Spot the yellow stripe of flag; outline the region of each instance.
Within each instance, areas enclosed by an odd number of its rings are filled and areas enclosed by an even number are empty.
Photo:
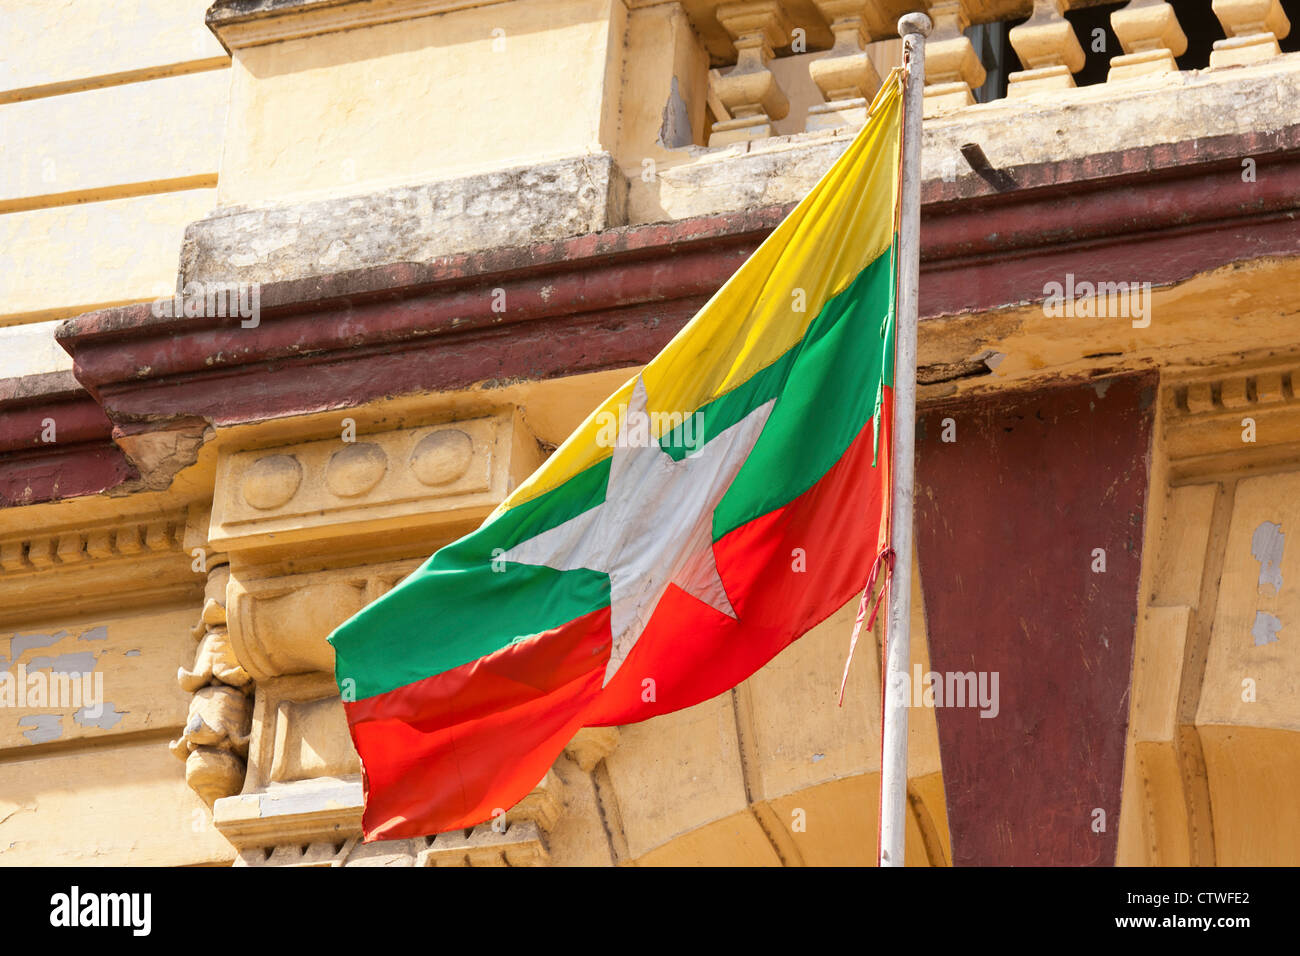
[[[823,178],[700,311],[641,372],[647,387],[649,411],[686,415],[750,379],[798,343],[825,303],[848,287],[859,272],[890,247],[895,227],[901,99],[901,70],[892,71],[873,100],[866,125]],[[553,490],[613,452],[597,442],[600,424],[626,404],[631,395],[635,376],[598,407],[555,453],[498,508],[496,514]],[[802,290],[804,312],[793,311],[796,290]]]

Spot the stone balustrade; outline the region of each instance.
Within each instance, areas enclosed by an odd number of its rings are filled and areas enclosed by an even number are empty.
[[[832,128],[844,125],[860,125],[864,122],[869,99],[880,86],[880,77],[865,48],[870,39],[864,15],[865,5],[859,0],[819,0],[818,7],[830,25],[835,43],[827,56],[810,63],[809,73],[827,102],[822,105],[814,105],[808,112],[807,129]]]
[[[897,49],[877,50],[882,42],[896,39],[897,17],[914,9],[925,9],[935,25],[927,46],[925,116],[938,116],[975,105],[988,75],[969,30],[970,26],[1011,23],[1008,38],[1021,66],[1007,75],[1005,95],[993,90],[991,95],[1017,99],[1043,93],[1068,95],[1089,58],[1104,57],[1108,67],[1104,82],[1115,84],[1177,72],[1189,40],[1179,17],[1210,16],[1208,11],[1179,10],[1164,0],[1133,0],[1109,14],[1111,46],[1098,41],[1099,29],[1083,37],[1066,13],[1098,5],[1098,0],[812,0],[823,22],[803,23],[810,6],[789,0],[736,0],[718,5],[711,14],[732,39],[736,52],[735,67],[711,70],[709,100],[716,117],[707,145],[716,146],[788,132],[858,126],[864,121],[866,105],[897,56]],[[1257,63],[1282,54],[1279,44],[1292,28],[1279,0],[1214,0],[1213,13],[1226,36],[1215,43],[1207,61],[1190,67],[1214,70]],[[800,128],[794,116],[775,130],[773,123],[786,117],[790,102],[807,102],[810,94],[815,101],[804,109]],[[782,61],[805,56],[809,62],[798,70]],[[821,37],[818,50],[806,47],[803,38]]]
[[[1063,16],[1069,0],[1035,0],[1033,12],[1029,20],[1011,29],[1010,41],[1025,69],[1008,76],[1008,97],[1017,97],[1044,90],[1074,88],[1074,75],[1084,68],[1085,55],[1072,26]]]
[[[1107,82],[1116,82],[1158,73],[1177,71],[1175,58],[1187,51],[1187,40],[1172,5],[1162,0],[1131,0],[1126,6],[1111,15],[1111,24],[1123,47],[1125,53],[1112,59]]]
[[[771,121],[785,118],[789,110],[789,102],[769,67],[774,48],[787,44],[793,26],[779,0],[745,0],[720,6],[715,14],[734,41],[738,57],[735,67],[716,77],[714,91],[731,116],[715,123],[710,136],[710,145],[719,145],[772,135]]]

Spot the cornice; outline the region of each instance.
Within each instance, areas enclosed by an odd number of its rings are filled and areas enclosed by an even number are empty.
[[[121,450],[112,441],[112,424],[99,403],[81,386],[69,370],[0,380],[0,508],[104,492],[138,476]]]
[[[238,49],[445,13],[468,8],[494,5],[505,0],[217,0],[205,14],[205,23],[231,55]]]
[[[1163,417],[1171,480],[1175,483],[1202,482],[1225,476],[1294,469],[1300,450],[1300,399],[1296,396],[1300,380],[1300,363],[1293,358],[1219,371],[1211,376],[1198,372],[1170,378],[1162,389]]]
[[[56,338],[73,357],[76,378],[102,407],[121,438],[195,419],[230,425],[349,407],[400,394],[457,390],[517,380],[534,381],[641,364],[657,353],[785,216],[788,205],[667,223],[622,227],[573,238],[262,285],[259,326],[241,329],[239,319],[156,317],[148,304],[94,312],[62,323]],[[1273,134],[1218,138],[1214,142],[1140,148],[1074,161],[1002,170],[1016,187],[999,192],[972,173],[954,183],[928,183],[923,211],[921,307],[923,318],[993,313],[1043,300],[1045,283],[1068,273],[1131,276],[1136,267],[1153,286],[1165,286],[1242,261],[1300,257],[1300,132],[1300,125]],[[1256,182],[1243,182],[1240,155],[1256,159]]]
[[[182,547],[187,515],[182,510],[115,519],[0,538],[0,586],[5,587],[6,603],[0,610],[0,623],[30,619],[34,613],[57,608],[62,613],[76,610],[88,613],[121,606],[125,599],[144,604],[191,598],[202,592],[204,577],[193,570],[193,557]]]

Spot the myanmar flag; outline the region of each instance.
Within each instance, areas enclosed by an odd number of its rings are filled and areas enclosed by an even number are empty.
[[[438,551],[398,586],[332,632],[337,677],[365,777],[365,839],[403,838],[471,827],[514,805],[535,787],[578,729],[634,722],[696,704],[735,686],[861,591],[887,536],[896,228],[901,105],[899,70],[879,91],[863,129],[819,183],[662,352],[607,400],[476,531]]]

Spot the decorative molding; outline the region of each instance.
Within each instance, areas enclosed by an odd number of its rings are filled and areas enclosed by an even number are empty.
[[[359,776],[344,778],[321,778],[220,798],[213,806],[215,826],[237,850],[286,844],[340,843],[360,835],[363,805],[362,784]]]
[[[185,525],[184,514],[178,514],[168,518],[145,521],[121,522],[93,528],[80,528],[40,535],[0,540],[0,575],[6,577],[28,573],[39,573],[52,569],[133,559],[150,555],[171,554],[181,551],[180,537]]]
[[[1248,473],[1280,467],[1293,467],[1300,456],[1300,400],[1295,389],[1300,385],[1300,356],[1287,361],[1270,363],[1244,371],[1237,370],[1170,379],[1163,387],[1161,398],[1164,405],[1165,437],[1171,480],[1180,483],[1228,474]]]
[[[256,680],[321,671],[333,674],[333,651],[325,639],[332,630],[388,590],[417,567],[423,559],[404,560],[300,574],[248,579],[236,570],[228,592],[231,641],[239,660]]]
[[[249,846],[241,849],[234,865],[260,867],[320,867],[395,866],[399,867],[530,866],[546,865],[550,860],[545,835],[534,822],[517,822],[501,833],[486,824],[465,832],[455,832],[429,837],[364,844],[355,836],[332,842],[284,843],[267,846]]]
[[[350,776],[361,772],[359,758],[352,746],[345,712],[339,697],[332,685],[325,696],[306,700],[280,700],[275,718],[273,755],[269,775],[270,783],[290,783],[322,776]]]
[[[211,807],[218,798],[238,793],[244,784],[252,707],[249,697],[253,690],[252,679],[236,659],[227,633],[226,592],[229,577],[228,558],[224,555],[208,555],[206,559],[209,569],[202,615],[192,634],[199,643],[193,669],[179,668],[177,679],[182,689],[193,694],[182,736],[170,744],[171,752],[186,763],[186,782]]]
[[[307,844],[284,844],[268,847],[255,846],[241,849],[233,865],[237,867],[257,866],[268,867],[330,868],[344,866],[360,845],[360,837],[351,837],[337,843],[319,842]]]
[[[229,53],[242,48],[315,36],[328,33],[367,27],[500,3],[506,0],[218,0],[208,11],[205,18],[207,25]]]
[[[544,834],[535,822],[512,823],[503,831],[498,832],[489,824],[479,825],[467,834],[455,833],[440,834],[430,839],[428,847],[417,855],[415,865],[424,867],[471,866],[537,866],[549,863],[549,854]]]
[[[619,741],[620,733],[618,727],[593,727],[579,730],[566,747],[565,752],[586,774],[592,772],[598,764],[614,751]]]
[[[260,327],[241,330],[237,320],[154,318],[147,303],[91,313],[62,324],[57,338],[76,359],[77,375],[123,430],[149,430],[175,417],[200,416],[222,426],[363,405],[375,399],[415,393],[447,392],[522,379],[536,381],[645,363],[706,302],[792,207],[781,205],[620,229],[569,239],[263,285]],[[933,171],[922,192],[922,318],[984,312],[1041,300],[1045,281],[1071,273],[1129,274],[1137,261],[1154,286],[1172,284],[1235,262],[1284,259],[1300,254],[1295,227],[1300,181],[1300,125],[1277,130],[1216,136],[1003,168],[1017,188],[999,194],[973,172],[946,183]],[[734,161],[710,164],[712,179],[691,179],[688,186],[706,192],[738,177],[763,182],[757,149]],[[956,137],[976,136],[982,111],[968,111],[942,126]],[[1268,91],[1243,69],[1247,111],[1259,111]],[[1186,95],[1205,105],[1224,79],[1186,86]],[[1243,183],[1241,157],[1250,156],[1268,175]],[[493,313],[493,289],[503,289],[510,309]],[[834,159],[823,142],[819,169]]]
[[[240,551],[269,544],[284,545],[300,541],[420,526],[443,525],[483,518],[542,460],[518,414],[508,410],[495,415],[414,428],[358,435],[353,442],[335,438],[223,455],[218,462],[210,541],[221,550]]]
[[[471,828],[421,838],[360,844],[362,794],[359,774],[342,772],[342,766],[316,768],[333,772],[299,780],[277,779],[277,768],[289,766],[288,753],[300,731],[290,725],[294,708],[336,706],[342,715],[331,675],[323,673],[275,679],[260,683],[245,793],[216,801],[214,808],[215,825],[239,851],[237,866],[426,866],[545,865],[550,861],[548,838],[566,812],[566,788],[559,774],[552,768],[522,801],[494,819]],[[593,774],[618,742],[617,728],[591,728],[579,731],[564,752],[583,773]],[[319,739],[311,749],[318,754],[333,748]],[[345,729],[334,728],[346,745],[352,751]],[[313,728],[319,733],[328,729],[325,721]]]
[[[215,806],[217,827],[239,850],[238,866],[308,866],[407,865],[426,866],[543,865],[550,861],[546,838],[564,812],[564,787],[553,769],[522,802],[495,820],[461,831],[453,831],[428,837],[363,845],[359,843],[362,799],[359,777],[319,779],[219,800]]]
[[[549,863],[549,854],[546,839],[564,810],[564,787],[554,770],[549,770],[537,787],[516,806],[492,822],[481,824],[467,831],[453,831],[430,838],[427,848],[420,852],[416,859],[416,866],[534,866]]]
[[[289,791],[301,781],[329,778],[345,781],[356,778],[361,769],[351,743],[342,704],[332,670],[261,679],[253,712],[248,773],[242,795]]]
[[[89,612],[121,606],[125,600],[140,604],[199,596],[204,578],[193,571],[191,557],[180,545],[186,522],[183,511],[141,518],[122,519],[0,539],[0,584],[7,585],[5,603],[0,609],[0,621],[16,620],[50,607]]]

